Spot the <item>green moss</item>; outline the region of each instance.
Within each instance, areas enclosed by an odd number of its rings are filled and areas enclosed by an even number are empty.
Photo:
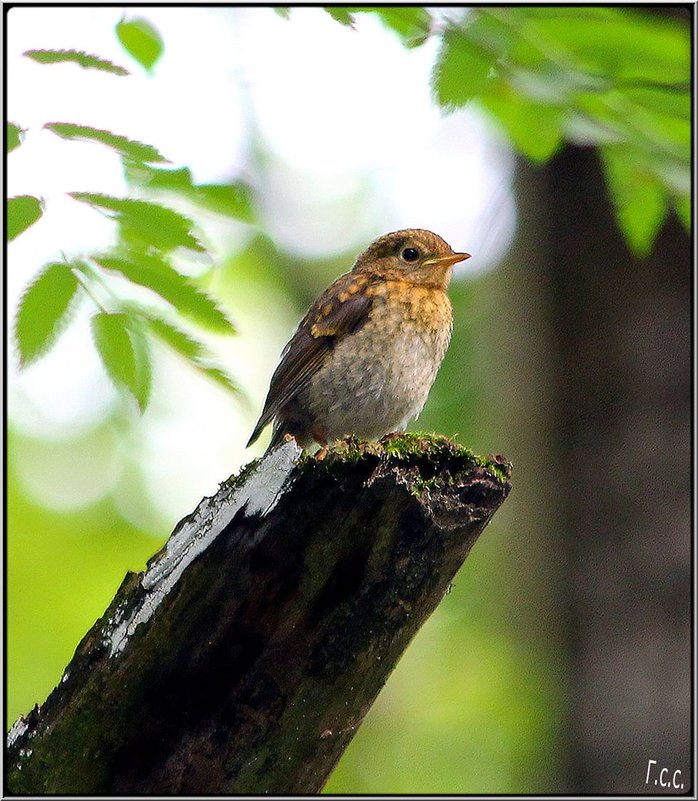
[[[374,466],[382,462],[418,468],[411,485],[413,493],[418,495],[427,490],[433,490],[452,484],[468,474],[476,467],[483,467],[494,479],[503,484],[508,483],[510,476],[510,466],[503,457],[480,457],[467,448],[445,436],[425,433],[399,433],[387,435],[378,441],[364,441],[352,435],[336,441],[330,446],[311,454],[305,451],[299,456],[298,465],[301,470],[317,465],[337,476],[347,466],[364,462]],[[225,482],[231,488],[241,486],[256,469],[264,457],[249,462]]]
[[[486,458],[478,457],[481,465],[499,480],[503,484],[509,483],[511,476],[511,464],[503,456],[499,456],[492,458]]]
[[[243,485],[247,479],[256,469],[263,457],[261,457],[253,460],[242,467],[238,473],[230,476],[224,483],[228,486],[232,488]]]
[[[400,465],[417,467],[418,472],[412,485],[416,494],[452,483],[469,473],[476,467],[483,467],[499,483],[508,483],[510,476],[510,466],[502,456],[482,458],[467,448],[442,435],[419,433],[401,433],[388,435],[380,440],[371,442],[360,440],[352,435],[336,442],[330,447],[308,457],[303,461],[321,463],[327,470],[334,471],[341,466],[367,461],[374,463],[378,461],[395,462]]]

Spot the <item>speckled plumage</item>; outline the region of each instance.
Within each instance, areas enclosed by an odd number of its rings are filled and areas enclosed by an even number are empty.
[[[252,444],[269,421],[274,423],[272,446],[282,440],[285,434],[292,434],[301,446],[308,447],[313,441],[323,444],[350,433],[362,439],[375,439],[389,432],[403,429],[422,410],[449,343],[452,325],[451,305],[446,292],[454,263],[469,256],[455,252],[437,235],[419,228],[395,232],[377,239],[357,260],[351,272],[339,277],[314,303],[283,352],[281,361],[273,376],[264,409],[248,444]]]

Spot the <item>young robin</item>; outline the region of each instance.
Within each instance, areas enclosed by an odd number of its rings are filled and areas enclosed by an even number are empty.
[[[454,264],[470,257],[468,253],[456,253],[440,236],[423,229],[408,229],[387,234],[374,241],[358,258],[351,271],[339,277],[313,304],[283,351],[280,362],[273,375],[263,410],[247,446],[255,442],[264,428],[273,421],[272,447],[281,442],[286,434],[291,434],[301,447],[327,443],[350,433],[362,439],[378,439],[386,433],[401,430],[421,412],[450,340],[452,325],[452,308],[446,292]]]

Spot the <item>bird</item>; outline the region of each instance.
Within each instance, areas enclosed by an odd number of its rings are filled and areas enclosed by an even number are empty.
[[[340,275],[313,303],[282,352],[280,362],[272,376],[263,409],[246,447],[252,445],[270,422],[273,426],[269,451],[291,435],[301,448],[323,447],[350,434],[361,440],[376,440],[388,433],[401,431],[421,412],[447,349],[452,331],[452,307],[446,291],[455,264],[471,257],[467,252],[456,252],[438,235],[426,229],[404,229],[378,237],[359,255],[350,272]]]

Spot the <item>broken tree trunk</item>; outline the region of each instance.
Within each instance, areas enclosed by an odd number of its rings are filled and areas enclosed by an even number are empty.
[[[177,526],[165,548],[150,561],[145,574],[128,574],[105,615],[89,630],[48,700],[14,725],[8,737],[5,789],[12,794],[206,794],[317,793],[321,788],[411,639],[436,607],[480,533],[509,492],[509,466],[500,456],[484,461],[443,438],[399,435],[368,445],[349,439],[318,456],[303,455],[293,440],[285,443],[232,479]]]

